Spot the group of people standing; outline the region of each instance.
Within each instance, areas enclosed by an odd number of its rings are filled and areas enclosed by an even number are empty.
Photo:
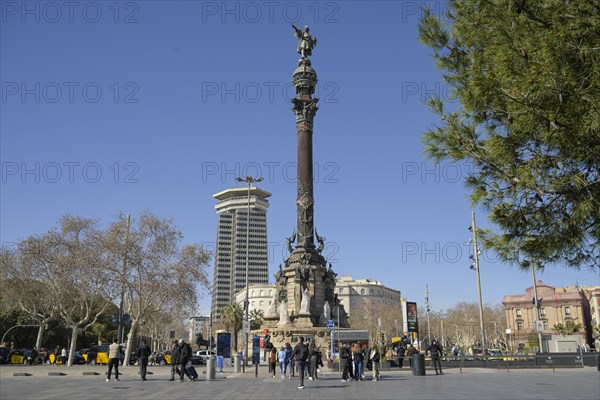
[[[175,381],[175,374],[178,378],[178,382],[184,381],[184,374],[190,380],[197,380],[197,375],[193,375],[189,372],[192,358],[192,351],[191,346],[182,339],[172,341],[171,354],[171,381]],[[115,371],[115,381],[119,381],[119,365],[123,351],[116,338],[109,347],[108,375],[106,381],[110,381],[113,367]],[[136,356],[140,370],[139,374],[142,381],[146,381],[148,361],[152,354],[152,351],[144,339],[141,343],[136,352]]]
[[[277,363],[279,363],[279,372],[282,379],[288,378],[290,380],[295,377],[295,371],[297,367],[300,380],[299,389],[304,389],[304,377],[306,373],[309,375],[309,380],[318,380],[318,368],[323,366],[322,358],[322,354],[319,347],[317,347],[313,341],[308,345],[304,344],[304,340],[301,336],[294,348],[291,347],[290,343],[286,343],[278,352],[274,346],[269,355],[269,371],[272,377],[275,377]]]
[[[377,347],[374,343],[370,349],[367,347],[363,347],[361,343],[357,342],[351,345],[347,342],[342,344],[340,351],[340,367],[342,370],[342,382],[347,382],[351,380],[361,381],[365,379],[364,368],[366,362],[371,365],[372,375],[372,380],[376,381],[380,380],[380,375],[379,368],[381,360],[381,355]]]

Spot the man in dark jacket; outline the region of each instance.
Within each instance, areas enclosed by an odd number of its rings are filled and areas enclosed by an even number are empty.
[[[436,341],[438,340],[433,340],[429,349],[429,350],[434,368],[436,372],[436,375],[438,375],[438,366],[439,368],[439,374],[443,374],[441,366],[440,356],[443,354],[441,345]]]
[[[351,360],[350,350],[347,343],[344,343],[340,348],[340,367],[342,370],[342,382],[346,382],[349,380],[348,377],[349,367]]]
[[[190,380],[192,379],[187,370],[187,365],[192,356],[191,348],[189,344],[185,343],[183,339],[180,339],[179,343],[180,355],[179,353],[180,361],[180,369],[181,367],[179,382],[183,381],[184,373]]]
[[[172,343],[171,350],[171,377],[170,381],[174,381],[176,373],[178,375],[180,374],[177,370],[179,364],[180,358],[180,350],[178,344],[176,340],[175,339]]]
[[[139,363],[141,380],[146,381],[146,375],[147,371],[148,359],[151,353],[151,349],[147,345],[145,340],[142,340],[141,344],[138,349],[136,355]]]
[[[299,337],[296,345],[293,351],[292,355],[292,359],[298,362],[298,366],[300,378],[300,383],[298,387],[300,389],[304,389],[304,376],[306,364],[308,356],[308,349],[304,342],[303,337]]]

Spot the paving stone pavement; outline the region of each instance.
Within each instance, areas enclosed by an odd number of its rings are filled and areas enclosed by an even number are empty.
[[[463,369],[462,375],[458,369],[447,369],[443,375],[412,376],[408,370],[382,372],[382,380],[372,383],[369,378],[360,382],[341,382],[337,372],[324,370],[317,381],[305,380],[305,389],[298,389],[298,380],[285,380],[268,376],[267,367],[259,367],[259,378],[255,378],[253,367],[247,368],[245,374],[234,374],[230,369],[218,374],[215,381],[204,381],[203,368],[198,369],[202,379],[196,382],[170,382],[170,367],[148,367],[153,374],[148,376],[148,381],[142,382],[137,374],[137,367],[121,367],[123,374],[120,381],[105,382],[105,367],[76,366],[71,368],[48,366],[22,367],[1,366],[0,371],[0,399],[145,399],[324,399],[328,400],[373,399],[588,399],[600,400],[600,374],[595,368],[557,369],[555,373],[550,369],[504,370],[475,368]],[[49,372],[63,371],[66,376],[48,376]],[[22,372],[31,373],[33,376],[12,376]],[[99,375],[82,375],[96,371]]]

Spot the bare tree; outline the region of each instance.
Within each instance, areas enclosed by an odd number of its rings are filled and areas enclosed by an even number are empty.
[[[72,365],[78,334],[93,325],[110,304],[115,295],[107,270],[102,245],[102,232],[94,220],[66,215],[60,219],[58,229],[53,229],[40,236],[33,236],[20,243],[24,271],[35,271],[37,281],[55,308],[58,315],[72,331],[69,350],[68,366]]]
[[[10,297],[1,299],[4,306],[11,306],[19,309],[28,315],[35,324],[38,325],[38,332],[36,342],[36,348],[40,348],[47,323],[54,319],[58,313],[55,305],[42,283],[36,280],[36,271],[23,265],[18,249],[3,247],[0,251],[1,268],[3,280],[2,285],[4,289],[4,293],[10,293]]]
[[[179,308],[193,310],[198,305],[199,294],[208,288],[208,279],[205,269],[210,257],[199,245],[188,245],[181,247],[182,235],[178,227],[169,219],[161,219],[146,210],[140,214],[137,221],[133,221],[129,231],[126,226],[126,216],[120,215],[107,231],[107,247],[111,249],[111,259],[109,269],[125,294],[125,308],[131,319],[131,328],[128,335],[126,354],[132,352],[133,340],[142,324],[168,304],[176,304]],[[125,365],[129,365],[129,360],[126,356]]]

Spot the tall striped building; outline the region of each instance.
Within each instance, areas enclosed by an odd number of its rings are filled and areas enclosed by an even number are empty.
[[[245,288],[246,270],[246,245],[248,198],[248,186],[228,189],[212,196],[219,201],[215,206],[218,216],[218,223],[211,310],[214,317],[219,318],[222,308],[235,301],[235,294]],[[250,220],[249,243],[249,284],[268,284],[268,279],[267,209],[269,205],[267,198],[272,194],[253,185],[250,189]]]

